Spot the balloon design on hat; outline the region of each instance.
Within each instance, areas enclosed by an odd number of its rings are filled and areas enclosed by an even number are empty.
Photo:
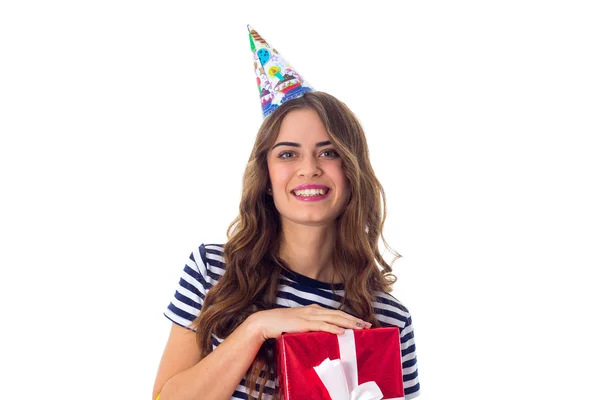
[[[257,78],[257,82],[261,103],[264,118],[271,114],[276,108],[285,102],[298,97],[309,91],[313,90],[311,86],[297,73],[285,59],[273,48],[248,24],[250,44],[254,59],[254,67]]]

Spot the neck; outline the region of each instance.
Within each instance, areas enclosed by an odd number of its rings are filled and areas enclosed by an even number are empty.
[[[293,271],[310,278],[325,282],[339,283],[341,281],[335,277],[332,264],[332,257],[335,233],[333,224],[321,226],[310,226],[293,223],[289,221],[282,221],[282,237],[281,248],[279,256],[284,260]]]

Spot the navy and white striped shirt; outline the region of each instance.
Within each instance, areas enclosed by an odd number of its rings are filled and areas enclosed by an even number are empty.
[[[215,284],[224,273],[225,265],[223,255],[223,245],[211,244],[202,245],[192,252],[179,280],[174,297],[164,313],[172,322],[191,330],[190,325],[199,314],[207,291]],[[400,327],[403,379],[406,400],[413,399],[420,394],[415,343],[411,315],[405,306],[388,293],[377,292],[374,304],[375,318],[384,326],[396,326]],[[315,304],[332,309],[337,309],[343,296],[343,284],[335,284],[332,291],[332,285],[282,269],[276,303],[276,307],[288,308]],[[233,394],[232,399],[248,399],[244,378]],[[213,335],[213,350],[223,341]],[[275,383],[270,379],[266,385],[271,388],[275,388]],[[263,399],[268,400],[273,396],[263,395]],[[255,396],[259,393],[254,391]]]

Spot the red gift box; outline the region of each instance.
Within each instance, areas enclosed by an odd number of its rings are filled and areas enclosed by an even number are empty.
[[[331,395],[322,379],[327,381],[327,377],[321,378],[315,369],[326,359],[341,360],[340,374],[344,374],[349,393],[358,386],[373,381],[381,392],[382,397],[364,397],[368,398],[402,399],[404,395],[402,373],[399,329],[395,327],[358,330],[348,330],[342,335],[337,335],[326,332],[316,332],[283,334],[277,341],[277,350],[279,366],[279,376],[283,400],[332,400],[332,397],[345,398],[346,396]]]

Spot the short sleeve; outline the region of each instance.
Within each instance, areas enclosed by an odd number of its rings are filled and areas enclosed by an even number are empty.
[[[407,312],[406,324],[400,329],[401,345],[401,355],[403,375],[403,380],[405,395],[405,400],[410,400],[420,395],[420,385],[418,375],[418,371],[416,349],[414,335],[414,329],[411,315]]]
[[[200,313],[205,296],[207,292],[212,286],[212,279],[210,278],[206,260],[206,250],[203,243],[198,248],[191,253],[186,263],[182,272],[173,297],[163,315],[176,324],[191,330],[196,331],[190,325]]]

